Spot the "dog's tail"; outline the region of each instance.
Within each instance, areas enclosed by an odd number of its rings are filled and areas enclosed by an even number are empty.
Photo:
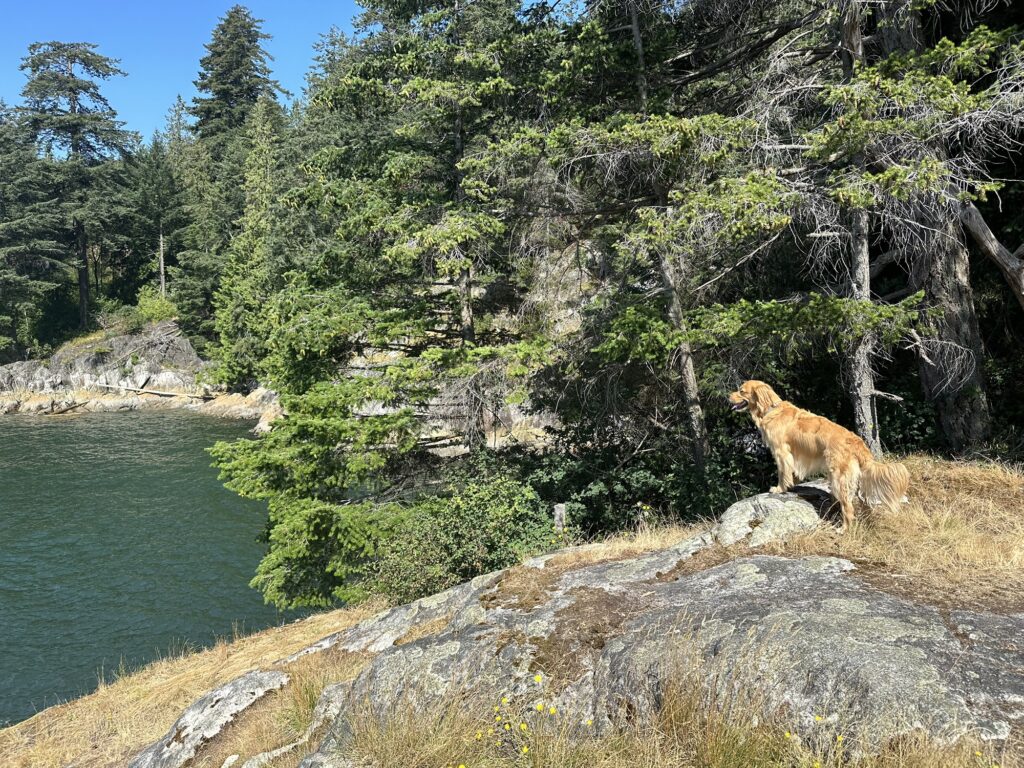
[[[874,461],[870,461],[863,467],[860,482],[860,495],[867,504],[871,506],[881,505],[889,510],[894,510],[905,498],[910,481],[910,475],[905,466],[899,463],[885,463]]]

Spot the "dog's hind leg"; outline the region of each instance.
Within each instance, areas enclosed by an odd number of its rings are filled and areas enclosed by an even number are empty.
[[[852,526],[855,516],[854,498],[856,491],[857,481],[856,477],[857,471],[855,465],[845,471],[838,467],[830,466],[828,474],[832,494],[840,506],[843,521],[840,531],[845,532]]]

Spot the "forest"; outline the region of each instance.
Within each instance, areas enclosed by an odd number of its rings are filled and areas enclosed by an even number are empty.
[[[268,502],[267,553],[251,583],[277,606],[324,606],[378,594],[405,600],[442,589],[560,543],[663,520],[708,518],[742,495],[767,488],[772,464],[747,416],[729,412],[724,395],[747,377],[768,381],[788,399],[856,430],[874,451],[1024,459],[1024,354],[1024,4],[1007,0],[599,0],[584,4],[487,0],[367,0],[351,35],[325,30],[302,94],[287,94],[274,79],[262,21],[238,5],[217,24],[197,65],[196,98],[171,104],[165,127],[146,140],[127,130],[103,94],[104,82],[125,73],[92,42],[38,42],[25,53],[22,100],[0,108],[0,362],[43,357],[77,334],[174,317],[210,365],[209,382],[240,392],[266,385],[279,393],[286,415],[263,437],[219,444],[211,452],[229,489]],[[552,508],[564,503],[569,531],[552,532]]]

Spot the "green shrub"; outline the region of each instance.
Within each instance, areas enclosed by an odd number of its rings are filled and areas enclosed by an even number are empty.
[[[551,537],[551,517],[536,492],[529,486],[508,477],[495,477],[467,483],[453,490],[450,495],[423,498],[408,510],[393,536],[384,542],[378,551],[374,590],[395,601],[405,602],[449,588],[479,575],[516,564],[525,557],[542,551]]]
[[[139,292],[137,299],[137,311],[140,318],[145,322],[157,322],[177,317],[178,311],[174,303],[168,299],[160,296],[155,288],[151,286],[144,286]]]

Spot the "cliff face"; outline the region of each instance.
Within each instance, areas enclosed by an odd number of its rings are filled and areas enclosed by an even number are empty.
[[[1023,613],[999,614],[916,601],[904,590],[889,590],[853,562],[835,557],[786,558],[761,554],[754,548],[820,525],[821,490],[804,488],[800,494],[761,495],[734,504],[714,527],[658,552],[594,561],[584,547],[540,557],[512,569],[483,576],[438,595],[392,609],[326,638],[264,670],[256,670],[208,694],[189,708],[166,735],[134,758],[132,768],[184,766],[201,754],[226,723],[244,719],[247,708],[271,691],[289,686],[291,670],[313,655],[331,653],[365,660],[358,675],[324,689],[304,737],[238,764],[255,768],[289,754],[307,768],[355,767],[351,749],[357,724],[368,716],[386,720],[400,704],[422,712],[471,691],[488,691],[530,712],[538,703],[571,716],[580,739],[656,716],[671,679],[683,667],[718,701],[753,695],[763,712],[781,712],[800,737],[826,751],[845,741],[865,753],[914,730],[946,742],[966,736],[1002,743],[1024,724]]]
[[[248,396],[217,393],[197,381],[206,364],[172,321],[164,321],[136,334],[90,337],[64,345],[47,360],[31,360],[0,366],[0,413],[36,413],[41,414],[149,409],[185,408],[220,416],[268,421],[280,412],[273,393],[259,389]]]

